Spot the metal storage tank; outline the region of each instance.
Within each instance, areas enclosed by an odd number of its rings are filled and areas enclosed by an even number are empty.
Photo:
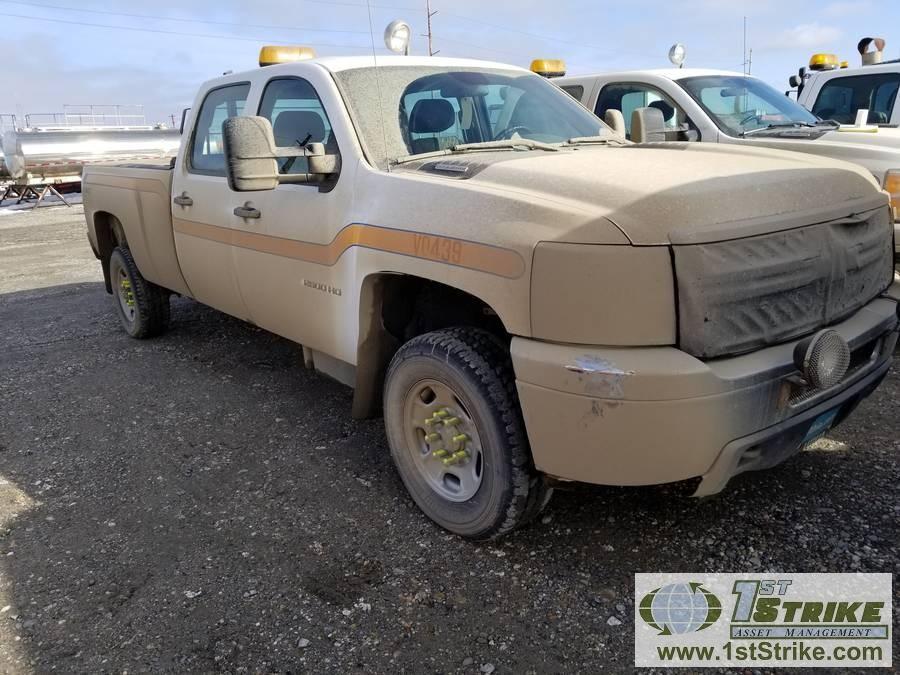
[[[5,160],[5,170],[0,166],[0,176],[4,175],[18,183],[58,183],[79,181],[82,168],[85,164],[135,161],[171,157],[176,154],[180,143],[180,131],[173,129],[95,129],[70,128],[45,130],[37,129],[7,131],[2,137],[2,147]]]

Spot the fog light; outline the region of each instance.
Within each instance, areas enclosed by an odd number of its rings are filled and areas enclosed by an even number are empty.
[[[847,372],[850,362],[850,351],[848,343],[835,330],[824,330],[799,342],[796,346],[794,352],[794,361],[804,378],[809,384],[818,389],[827,389],[841,381]]]

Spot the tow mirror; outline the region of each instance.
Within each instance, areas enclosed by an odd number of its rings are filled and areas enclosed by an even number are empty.
[[[789,85],[793,88],[799,88],[802,83],[802,78],[798,75],[794,75],[789,78]]]
[[[223,138],[228,184],[231,189],[236,192],[273,190],[280,183],[317,183],[333,178],[340,170],[340,155],[326,155],[323,143],[311,143],[296,147],[279,147],[275,145],[273,129],[270,121],[263,117],[238,116],[229,118],[223,124]],[[286,159],[285,168],[302,157],[306,162],[306,173],[279,173],[279,159]]]

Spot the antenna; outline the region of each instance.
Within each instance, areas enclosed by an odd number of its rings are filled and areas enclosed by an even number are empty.
[[[378,66],[378,61],[375,42],[371,0],[366,0],[366,4],[367,10],[371,42],[374,68],[376,79],[376,86],[378,94],[378,104],[379,114],[382,130],[382,139],[384,150],[387,151],[387,137],[384,114],[383,94]],[[390,171],[390,165],[388,164],[387,170]]]
[[[430,0],[426,0],[426,12],[427,32],[423,37],[427,37],[428,53],[430,57],[438,54],[441,50],[433,51],[433,37],[432,24],[431,19],[439,12],[436,10],[431,12],[430,4]]]

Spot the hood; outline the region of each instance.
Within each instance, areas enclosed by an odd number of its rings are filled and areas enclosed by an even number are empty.
[[[789,138],[774,136],[758,136],[742,141],[740,145],[751,144],[755,147],[764,147],[808,153],[858,163],[874,175],[880,184],[883,180],[885,172],[889,169],[900,169],[900,129],[881,127],[874,132],[842,131],[829,131],[816,138]]]
[[[652,245],[728,239],[834,219],[888,203],[870,174],[859,167],[821,157],[756,148],[740,148],[698,143],[666,143],[607,147],[584,146],[553,153],[538,151],[520,152],[474,153],[448,158],[449,162],[470,167],[464,180],[509,193],[516,193],[583,212],[589,218],[606,218],[615,224],[633,244]],[[560,232],[557,241],[570,241],[576,233]],[[459,180],[462,174],[455,171],[453,180]],[[429,165],[420,165],[417,170],[426,170]]]

